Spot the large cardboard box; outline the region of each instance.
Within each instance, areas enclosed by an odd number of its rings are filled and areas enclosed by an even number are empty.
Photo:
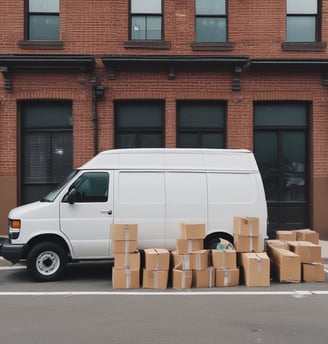
[[[158,289],[165,289],[167,288],[168,278],[168,270],[151,270],[143,269],[143,288]]]
[[[110,229],[110,239],[113,240],[125,240],[125,241],[129,240],[133,240],[133,241],[137,240],[138,230],[138,225],[136,224],[111,224]]]
[[[234,246],[237,252],[245,252],[243,253],[250,252],[263,252],[264,250],[264,241],[262,237],[263,236],[250,236],[238,235],[234,234]]]
[[[263,253],[241,253],[241,264],[243,269],[244,281],[246,286],[270,286],[270,259],[264,251]]]
[[[134,253],[137,249],[137,241],[135,240],[112,240],[111,245],[111,249],[113,254],[124,253]]]
[[[233,219],[233,234],[247,236],[258,236],[259,234],[259,218],[255,217],[242,217],[234,216]]]
[[[232,249],[229,249],[225,250],[213,250],[211,251],[212,261],[212,265],[217,269],[221,268],[234,269],[238,266],[237,265],[236,251]]]
[[[191,269],[191,265],[190,260],[191,262],[190,255],[191,254],[178,254],[177,251],[173,251],[171,252],[172,256],[173,268],[179,268],[183,270],[187,270]]]
[[[309,263],[306,263],[302,264],[302,280],[305,282],[324,282],[325,280],[325,276],[324,265],[320,263],[313,263],[307,264]]]
[[[202,239],[177,239],[176,242],[176,250],[178,253],[179,254],[186,254],[201,250],[204,248],[204,240]]]
[[[220,269],[216,269],[216,286],[219,287],[226,287],[235,286],[239,285],[240,272],[239,268],[218,268]]]
[[[321,264],[321,246],[305,241],[288,241],[289,249],[293,252],[299,255],[301,259],[301,263],[309,263],[320,262]]]
[[[284,241],[295,241],[296,239],[296,233],[295,231],[281,230],[277,230],[276,233],[276,239]]]
[[[295,230],[296,234],[296,240],[301,241],[307,241],[317,245],[319,244],[319,233],[314,231],[310,229],[298,229],[300,230]]]
[[[148,249],[144,249],[145,255],[145,268],[148,270],[169,270],[170,254],[168,250],[167,249],[157,248],[152,248]]]
[[[117,269],[113,267],[112,270],[112,287],[115,289],[135,289],[140,288],[140,270],[138,269],[133,270],[129,269]]]
[[[198,250],[200,251],[195,251],[191,253],[190,254],[190,265],[191,269],[196,270],[203,270],[209,267],[209,250]]]
[[[192,270],[185,270],[173,269],[172,272],[173,273],[172,278],[173,282],[172,285],[174,289],[190,289],[192,285]]]
[[[205,224],[190,224],[182,223],[180,226],[180,238],[183,239],[204,239],[206,235],[206,229]]]
[[[140,269],[140,252],[137,252],[133,253],[119,253],[115,254],[114,259],[114,268],[119,269],[129,269],[133,270]]]
[[[293,252],[289,251],[289,250],[277,248],[273,248],[271,252],[271,260],[273,263],[272,268],[273,266],[273,274],[276,279],[281,282],[300,282],[301,278],[301,260],[299,256]]]
[[[201,270],[192,270],[192,287],[201,288],[205,288],[214,287],[215,285],[215,271],[214,267],[208,267],[208,268]]]

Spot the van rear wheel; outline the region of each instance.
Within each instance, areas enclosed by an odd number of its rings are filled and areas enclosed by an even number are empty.
[[[27,268],[29,272],[34,278],[36,280],[41,282],[52,281],[56,280],[60,278],[64,272],[68,261],[67,254],[63,247],[56,243],[48,242],[41,242],[43,243],[36,244],[30,251],[27,258]]]

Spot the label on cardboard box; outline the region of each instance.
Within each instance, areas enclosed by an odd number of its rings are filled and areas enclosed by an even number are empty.
[[[140,270],[138,269],[134,270],[128,269],[117,269],[113,267],[112,270],[112,287],[115,289],[135,289],[140,288]]]
[[[154,289],[165,289],[167,288],[168,276],[168,270],[162,271],[164,270],[151,270],[143,269],[143,288]]]
[[[153,248],[149,249],[144,249],[145,255],[145,268],[148,270],[169,270],[170,254],[168,250],[167,249],[157,248]]]
[[[192,286],[198,288],[205,288],[214,287],[215,285],[215,271],[214,267],[208,267],[208,268],[201,270],[192,270]]]
[[[179,253],[177,254],[182,254],[193,253],[191,252],[202,250],[204,247],[204,240],[202,239],[177,239],[176,242],[176,251]]]
[[[136,269],[140,269],[140,255],[139,251],[134,253],[119,253],[115,254],[114,259],[114,267],[117,269],[130,269],[134,270]]]
[[[111,245],[111,249],[113,254],[122,253],[132,253],[136,251],[137,249],[137,241],[133,240],[112,240]]]
[[[215,250],[213,249],[211,253],[212,253],[212,265],[216,268],[228,268],[233,269],[237,267],[236,258],[236,251],[232,249],[222,250]]]
[[[259,218],[255,217],[242,217],[234,216],[233,219],[233,234],[248,236],[258,236],[259,234]]]
[[[131,240],[137,240],[138,230],[138,225],[136,224],[111,224],[110,229],[110,239],[113,240],[126,240],[124,241]]]
[[[219,287],[235,286],[239,285],[239,280],[240,272],[238,268],[229,269],[223,268],[219,268],[221,269],[216,269],[216,286]]]
[[[180,228],[180,238],[183,239],[204,239],[206,235],[206,228],[205,224],[191,224],[181,223]]]

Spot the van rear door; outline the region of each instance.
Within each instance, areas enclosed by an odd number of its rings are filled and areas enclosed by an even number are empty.
[[[63,199],[60,205],[60,221],[61,231],[66,235],[72,246],[74,258],[107,258],[109,255],[110,241],[109,243],[110,233],[110,227],[112,220],[113,191],[111,187],[112,183],[112,172],[104,171],[88,171],[81,174],[73,183],[69,189],[69,193],[74,194],[74,198],[66,195]]]

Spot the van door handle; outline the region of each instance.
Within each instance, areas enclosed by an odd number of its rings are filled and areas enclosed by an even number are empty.
[[[112,210],[101,210],[100,212],[104,214],[112,215]]]

